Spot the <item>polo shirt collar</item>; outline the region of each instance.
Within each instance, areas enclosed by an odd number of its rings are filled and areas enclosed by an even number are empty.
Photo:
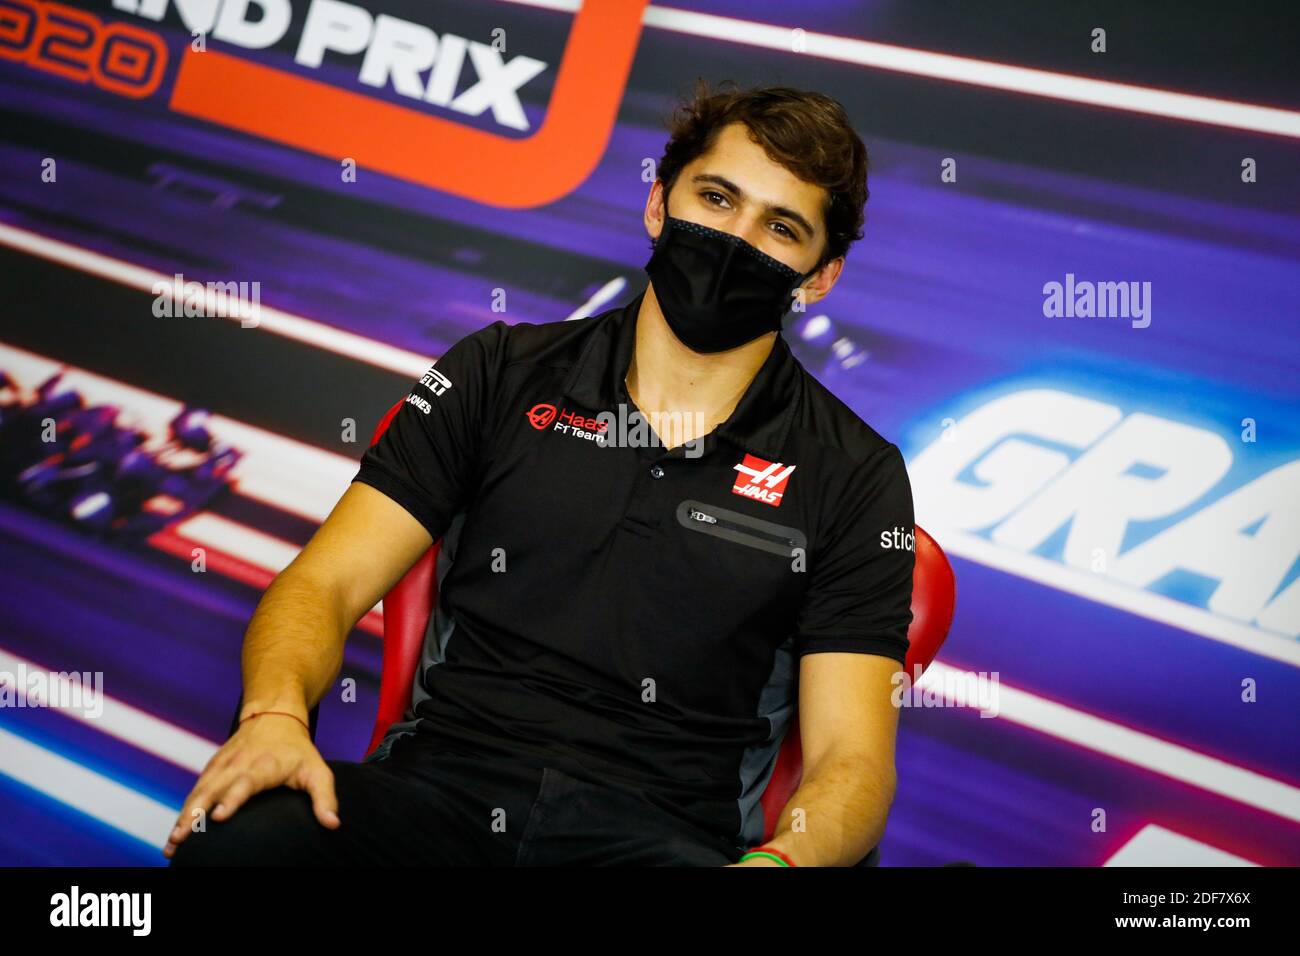
[[[797,404],[798,364],[783,336],[778,334],[774,346],[730,416],[710,433],[705,440],[705,451],[711,451],[719,437],[738,447],[772,461],[779,460],[792,424]],[[623,307],[612,310],[599,320],[564,386],[563,394],[591,410],[611,410],[620,403],[632,404],[624,383],[634,349],[636,322],[645,291]]]

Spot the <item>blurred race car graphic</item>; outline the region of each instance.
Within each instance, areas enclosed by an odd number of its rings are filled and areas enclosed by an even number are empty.
[[[120,420],[121,408],[110,404],[88,406],[79,392],[63,385],[63,371],[50,376],[26,396],[8,372],[0,369],[0,495],[101,536],[140,539],[206,507],[230,486],[230,471],[244,454],[228,444],[214,440],[207,427],[208,410],[186,405],[169,423],[167,437],[161,440]]]

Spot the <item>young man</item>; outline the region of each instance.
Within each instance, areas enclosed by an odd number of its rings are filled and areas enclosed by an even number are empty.
[[[200,776],[164,852],[176,863],[288,863],[856,865],[880,840],[895,787],[892,677],[906,657],[913,567],[911,493],[901,454],[805,371],[779,334],[794,297],[815,304],[833,288],[862,223],[867,153],[836,102],[819,94],[772,88],[698,94],[677,116],[643,215],[653,245],[647,289],[626,306],[575,322],[492,324],[458,341],[417,384],[324,524],[259,602],[245,639],[242,724]],[[308,712],[333,685],[353,625],[438,538],[440,590],[408,712],[364,763],[322,759],[305,728]],[[764,854],[738,862],[765,835],[760,800],[797,704],[804,774]],[[191,832],[194,811],[212,811],[205,831]]]

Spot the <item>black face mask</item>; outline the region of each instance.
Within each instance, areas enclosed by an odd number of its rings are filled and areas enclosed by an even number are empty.
[[[804,276],[735,235],[668,216],[646,267],[662,312],[674,335],[693,352],[710,353],[739,347],[768,332],[782,330],[782,319],[793,306],[793,291],[816,269]]]

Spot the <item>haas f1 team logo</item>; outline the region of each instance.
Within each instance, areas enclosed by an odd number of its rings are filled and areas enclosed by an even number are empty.
[[[526,413],[530,423],[536,430],[545,430],[557,416],[557,410],[554,405],[542,403],[535,406]]]
[[[608,422],[601,417],[588,417],[566,408],[561,409],[549,403],[539,403],[527,411],[526,416],[532,427],[538,430],[545,430],[553,425],[553,431],[573,437],[604,444]]]
[[[742,462],[733,467],[739,473],[732,489],[733,493],[774,506],[780,506],[787,483],[796,466],[767,461],[752,455],[746,454]]]

